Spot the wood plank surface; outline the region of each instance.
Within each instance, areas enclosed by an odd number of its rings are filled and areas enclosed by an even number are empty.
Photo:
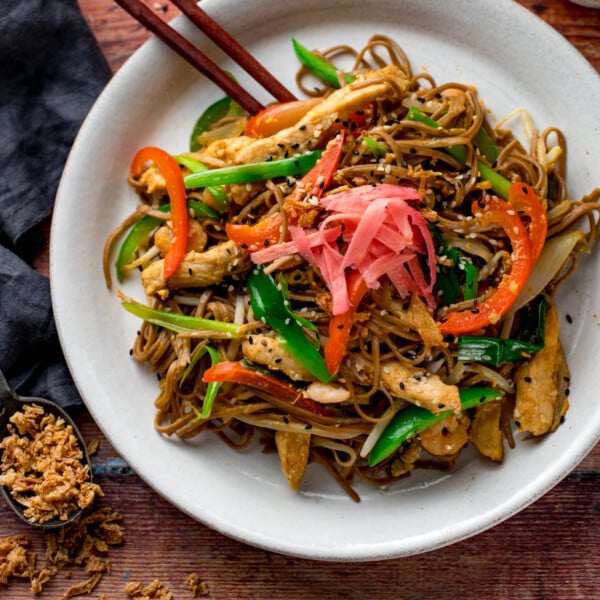
[[[112,568],[89,598],[125,599],[125,582],[161,580],[178,600],[192,597],[184,582],[187,575],[195,572],[208,586],[209,599],[360,599],[364,598],[420,600],[427,598],[517,600],[600,598],[600,445],[561,483],[526,510],[474,538],[420,556],[375,563],[324,563],[274,554],[236,542],[193,521],[161,498],[124,465],[85,411],[77,418],[85,438],[100,440],[99,450],[94,459],[97,481],[106,493],[99,506],[109,506],[122,513],[125,543],[108,551]],[[114,71],[148,38],[147,32],[110,0],[79,0],[80,6]],[[519,2],[558,30],[600,71],[600,12],[579,7],[565,0],[523,0]],[[29,534],[33,548],[43,555],[43,537],[15,519],[4,503],[0,502],[0,538],[21,533]],[[59,599],[68,586],[85,576],[76,568],[68,580],[62,573],[51,582],[42,598]],[[27,582],[16,582],[7,587],[0,585],[0,598],[23,600],[32,598]],[[168,21],[178,13],[175,8],[160,0],[147,3]],[[47,271],[47,256],[40,257],[37,264],[40,271]]]

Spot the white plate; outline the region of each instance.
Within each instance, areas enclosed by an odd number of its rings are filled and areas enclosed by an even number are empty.
[[[467,453],[454,474],[417,473],[386,493],[360,485],[361,503],[351,502],[318,466],[311,465],[301,492],[295,494],[286,487],[276,457],[232,451],[210,434],[188,444],[161,437],[153,428],[156,379],[127,355],[139,324],[104,286],[100,264],[105,237],[136,202],[126,182],[127,169],[135,150],[150,143],[174,152],[187,148],[189,132],[200,111],[223,94],[157,41],[152,39],[118,72],[95,105],[76,140],[59,189],[51,235],[51,278],[54,309],[63,348],[77,385],[92,415],[115,448],[148,484],[184,512],[224,534],[262,548],[312,559],[357,561],[399,557],[431,550],[481,532],[523,509],[562,479],[592,448],[600,436],[599,370],[590,359],[600,353],[600,332],[595,312],[600,302],[597,257],[586,258],[560,299],[560,310],[573,316],[572,326],[562,319],[562,335],[573,374],[571,405],[565,425],[542,442],[519,443],[499,467]],[[253,0],[240,12],[238,0],[204,0],[202,6],[244,43],[271,70],[293,90],[296,64],[290,40],[292,34],[308,47],[324,48],[339,42],[360,46],[375,32],[392,36],[406,49],[415,71],[426,69],[440,81],[457,80],[477,85],[494,116],[501,117],[520,105],[530,108],[540,129],[552,124],[563,128],[569,142],[569,187],[575,197],[598,185],[597,165],[600,158],[600,102],[600,80],[594,70],[562,37],[520,6],[505,0],[479,0],[475,11],[472,1],[400,0]],[[176,25],[251,89],[255,86],[224,56],[181,18]],[[143,299],[138,282],[126,284],[126,292]]]

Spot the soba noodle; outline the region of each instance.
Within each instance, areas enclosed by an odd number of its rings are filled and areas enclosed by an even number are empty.
[[[405,53],[393,40],[375,35],[360,52],[342,45],[322,53],[331,63],[351,57],[355,65],[347,70],[360,77],[353,83],[346,82],[339,71],[340,85],[358,90],[381,84],[391,93],[368,104],[366,122],[346,124],[341,160],[324,199],[366,186],[403,186],[417,191],[421,199],[417,208],[435,235],[437,271],[458,266],[440,250],[439,240],[477,268],[478,295],[456,299],[448,306],[437,291],[430,299],[416,293],[402,294],[387,275],[379,277],[377,286],[368,289],[357,308],[347,349],[334,381],[315,385],[314,376],[294,379],[247,349],[254,339],[281,354],[277,333],[254,315],[246,282],[253,263],[242,249],[238,267],[210,285],[177,289],[169,284],[147,297],[152,308],[244,325],[243,336],[234,338],[209,330],[178,332],[144,321],[134,342],[132,356],[158,375],[155,427],[162,434],[189,439],[210,430],[238,451],[258,442],[268,451],[278,450],[290,485],[299,487],[306,463],[321,462],[353,498],[359,499],[352,486],[357,479],[381,486],[388,485],[421,466],[450,468],[465,444],[472,442],[488,459],[502,460],[504,445],[514,446],[513,428],[524,428],[514,410],[518,399],[517,371],[532,358],[492,365],[457,358],[457,335],[442,335],[437,327],[451,311],[477,310],[509,274],[515,255],[505,229],[482,222],[471,213],[472,202],[494,194],[489,181],[478,176],[481,161],[510,182],[528,183],[542,203],[548,218],[547,241],[557,240],[555,254],[537,259],[536,274],[545,270],[535,294],[543,293],[552,311],[556,289],[576,266],[578,250],[592,247],[598,235],[599,189],[578,200],[571,199],[565,185],[566,146],[562,133],[554,127],[538,132],[525,111],[509,116],[509,124],[523,123],[528,140],[521,143],[504,122],[493,128],[487,118],[485,104],[473,86],[457,82],[436,83],[427,73],[413,73]],[[444,420],[407,440],[389,456],[372,466],[367,457],[393,414],[418,401],[392,387],[386,369],[398,369],[398,373],[423,373],[458,389],[481,386],[503,391],[500,400],[447,416]],[[298,181],[290,177],[225,187],[230,200],[225,215],[195,221],[192,234],[202,239],[199,254],[227,243],[224,223],[255,224],[276,213],[282,217],[280,243],[290,239],[290,198]],[[304,330],[311,341],[327,342],[332,314],[332,296],[322,273],[297,251],[266,262],[263,270],[286,288],[292,310],[312,323],[316,331]],[[214,348],[222,361],[239,361],[299,389],[324,410],[315,412],[252,386],[228,381],[220,385],[210,411],[202,412],[209,384],[202,378],[213,362],[205,346]],[[170,213],[156,210],[164,201],[166,189],[155,175],[129,178],[141,201],[141,207],[108,239],[104,267],[117,238],[146,213],[170,226]],[[568,405],[568,386],[554,379],[553,400],[541,397],[536,410],[552,400],[553,419],[540,430],[529,429],[535,436],[551,432],[559,425]],[[518,336],[519,312],[511,310],[472,334],[505,339]],[[235,138],[207,145],[190,155],[212,168],[228,165]],[[334,88],[321,84],[316,90],[313,76],[302,67],[296,81],[306,97],[331,97]],[[158,231],[129,267],[147,269],[165,253],[157,246]],[[482,155],[474,139],[484,129],[500,152],[492,162]],[[437,129],[407,117],[410,107],[423,111],[440,125]],[[559,341],[552,357],[565,382],[569,377]],[[329,212],[322,208],[313,212],[306,230],[315,230]],[[187,196],[215,206],[206,189],[194,189]],[[465,147],[465,164],[447,153],[447,147]],[[229,117],[243,132],[248,116]],[[521,215],[525,228],[532,228],[528,216]],[[572,242],[566,235],[578,227]],[[542,360],[538,373],[547,374]],[[426,271],[424,254],[418,260]],[[456,272],[462,287],[464,274]],[[348,248],[340,241],[341,253]]]

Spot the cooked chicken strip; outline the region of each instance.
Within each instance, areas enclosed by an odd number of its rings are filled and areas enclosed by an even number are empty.
[[[538,352],[528,361],[523,362],[518,368],[515,374],[515,381],[517,389],[515,409],[513,415],[520,430],[530,432],[534,435],[540,435],[553,430],[557,425],[568,406],[565,391],[568,380],[568,372],[565,368],[563,351],[559,339],[559,321],[555,306],[551,305],[547,311],[545,325],[544,348]]]
[[[308,433],[302,433],[290,431],[275,431],[275,441],[281,464],[282,470],[289,484],[291,489],[295,490],[299,489],[307,466],[310,452],[310,445],[311,435]]]
[[[391,301],[389,309],[392,314],[401,321],[402,325],[418,333],[423,342],[429,354],[432,347],[448,345],[444,342],[442,334],[433,317],[423,302],[418,295],[414,294],[413,295],[408,306],[396,300]]]
[[[160,260],[152,263],[142,271],[141,277],[144,288],[147,295],[157,294],[162,297],[166,297],[171,289],[179,289],[205,287],[219,284],[227,277],[244,270],[249,264],[248,255],[244,252],[232,241],[227,241],[216,245],[203,252],[192,251],[187,253],[177,270],[167,281],[164,277],[164,261]]]
[[[254,362],[266,366],[272,370],[279,370],[295,381],[312,381],[314,378],[310,372],[306,369],[286,352],[275,338],[269,336],[259,335],[250,335],[248,339],[242,342],[242,351],[245,357]]]
[[[396,65],[390,65],[378,70],[359,75],[356,82],[335,91],[312,109],[294,126],[283,130],[270,137],[258,140],[245,137],[220,140],[211,145],[202,153],[219,158],[229,164],[255,163],[263,161],[268,158],[277,159],[292,153],[299,154],[323,146],[321,137],[337,123],[347,120],[356,112],[371,102],[395,97],[400,89],[406,88],[409,82],[402,71]]]
[[[445,384],[439,376],[426,370],[404,364],[399,361],[388,361],[381,364],[381,379],[383,384],[393,396],[404,399],[435,414],[445,410],[453,410],[458,415],[461,411],[461,406],[458,387]]]

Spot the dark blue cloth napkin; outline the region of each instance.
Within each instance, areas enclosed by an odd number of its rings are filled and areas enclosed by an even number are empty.
[[[0,16],[0,367],[11,387],[21,394],[46,397],[66,407],[79,405],[81,401],[65,363],[59,344],[51,306],[49,281],[32,268],[30,262],[44,241],[41,226],[51,215],[58,183],[69,151],[82,121],[111,75],[111,71],[78,7],[76,0],[20,0],[4,3]]]

